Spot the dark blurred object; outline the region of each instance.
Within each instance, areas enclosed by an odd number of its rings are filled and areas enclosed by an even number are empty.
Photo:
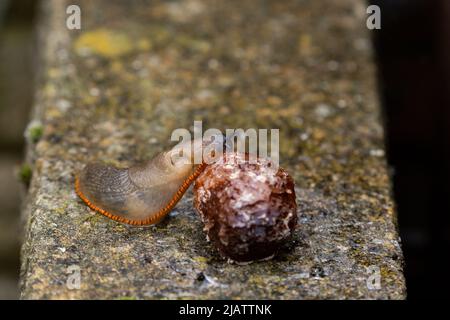
[[[450,74],[450,0],[371,0],[371,4],[380,5],[382,19],[382,30],[373,31],[379,67],[380,87],[383,100],[386,122],[386,134],[389,161],[394,170],[394,192],[398,210],[400,231],[406,262],[406,271],[408,298],[443,298],[447,293],[449,282],[446,272],[450,270],[448,255],[450,244],[450,116],[449,102],[450,96],[449,80]]]
[[[23,133],[27,122],[32,101],[32,70],[33,40],[32,23],[37,1],[31,0],[16,0],[12,1],[0,0],[0,182],[0,299],[9,299],[18,298],[19,250],[20,246],[19,235],[20,200],[20,184],[16,175],[16,170],[23,158],[22,152],[24,145]]]

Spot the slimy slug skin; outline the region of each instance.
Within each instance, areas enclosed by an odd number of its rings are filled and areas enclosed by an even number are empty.
[[[187,157],[180,157],[180,152],[185,150],[186,144],[179,144],[168,151],[160,153],[148,162],[128,168],[117,168],[113,166],[97,163],[88,163],[75,179],[75,190],[79,197],[92,209],[118,222],[134,225],[142,225],[155,224],[168,214],[181,198],[190,185],[205,167],[205,163],[194,165],[194,158],[202,159],[202,155],[195,154],[201,152],[203,148],[193,149]],[[203,147],[210,146],[213,142],[219,152],[223,149],[223,138],[219,137],[210,142],[200,141]],[[188,141],[193,146],[197,145],[198,141]]]

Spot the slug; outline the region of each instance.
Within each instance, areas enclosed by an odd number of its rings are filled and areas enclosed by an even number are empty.
[[[211,153],[223,150],[224,140],[222,136],[216,136],[208,141],[190,141],[180,144],[165,152],[160,153],[148,162],[127,168],[122,168],[96,163],[87,164],[81,172],[75,177],[75,190],[78,196],[92,209],[118,222],[139,226],[157,223],[166,216],[181,198],[191,184],[206,166],[205,162],[195,166],[194,159],[202,159],[204,149],[208,148]],[[179,156],[186,148],[186,143],[192,143],[192,153],[186,157]],[[195,147],[201,142],[202,148]]]
[[[194,186],[194,206],[202,219],[207,237],[215,246],[221,255],[233,262],[243,264],[259,260],[266,260],[271,258],[276,254],[280,247],[292,234],[297,224],[297,206],[293,179],[284,169],[275,166],[269,159],[257,158],[255,163],[248,161],[248,154],[234,153],[227,153],[216,162],[206,167],[196,180]]]

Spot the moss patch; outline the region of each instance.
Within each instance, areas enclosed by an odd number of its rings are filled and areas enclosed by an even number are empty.
[[[18,176],[19,180],[27,186],[29,186],[32,176],[32,169],[30,165],[28,164],[23,164],[20,169],[18,173]]]

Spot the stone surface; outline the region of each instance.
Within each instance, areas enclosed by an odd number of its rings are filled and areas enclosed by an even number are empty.
[[[78,1],[82,12],[82,31],[70,31],[65,28],[65,2],[44,1],[40,26],[42,68],[33,117],[43,123],[43,137],[36,143],[29,143],[27,160],[33,164],[33,175],[24,214],[26,232],[22,250],[21,293],[23,298],[167,299],[176,298],[247,298],[300,299],[405,298],[405,285],[402,269],[403,260],[384,153],[383,138],[368,31],[365,27],[365,2],[361,0],[325,1],[152,1],[144,2]],[[203,120],[203,128],[280,128],[280,164],[295,178],[300,228],[275,260],[243,266],[228,264],[205,239],[200,220],[194,212],[190,191],[167,218],[155,227],[139,228],[122,225],[93,212],[76,197],[73,187],[74,172],[91,160],[101,160],[124,166],[150,157],[167,146],[173,129],[192,126],[194,120]],[[380,271],[380,288],[367,286],[371,270]],[[77,290],[75,277],[79,269],[80,285]]]

